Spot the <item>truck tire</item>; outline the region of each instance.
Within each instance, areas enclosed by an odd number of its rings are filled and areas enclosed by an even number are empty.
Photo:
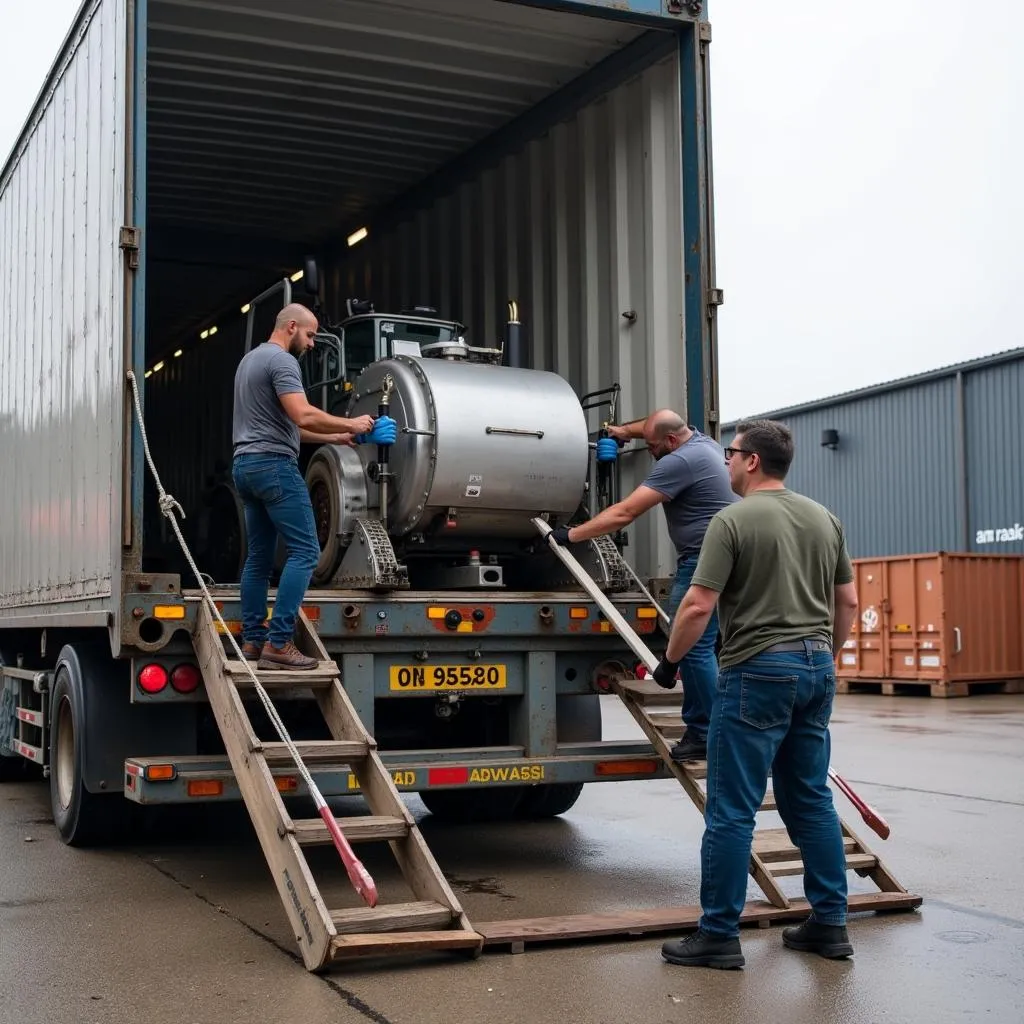
[[[429,790],[418,793],[429,812],[441,821],[463,824],[495,822],[509,820],[515,817],[526,788],[519,785],[478,789]]]
[[[121,794],[91,794],[84,785],[83,773],[85,734],[84,689],[76,661],[62,659],[58,664],[50,697],[50,747],[49,751],[51,808],[54,822],[62,841],[71,846],[95,845],[120,837],[120,827],[128,811],[127,802]]]
[[[600,698],[597,694],[581,696],[568,696],[556,698],[556,708],[559,742],[599,742],[602,737],[602,728]],[[554,817],[565,813],[576,803],[582,792],[584,783],[554,783],[528,786],[518,807],[518,817],[526,819],[538,819]]]

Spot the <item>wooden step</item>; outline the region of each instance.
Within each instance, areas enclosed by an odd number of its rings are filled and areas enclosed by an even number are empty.
[[[764,863],[781,862],[800,859],[800,850],[792,844],[786,828],[775,828],[773,829],[760,829],[754,832],[752,852],[758,856]],[[845,852],[849,853],[856,849],[856,843],[854,839],[843,836],[843,847]]]
[[[348,765],[366,758],[369,752],[367,743],[359,741],[322,740],[324,741],[301,741],[294,744],[306,765]],[[285,744],[278,742],[261,742],[261,751],[270,766],[290,765],[294,763]]]
[[[316,668],[308,670],[257,670],[254,663],[248,663],[255,673],[258,680],[266,689],[297,686],[322,687],[330,685],[340,674],[335,661],[321,661]],[[239,688],[252,686],[246,663],[235,660],[228,660],[225,665],[226,672]]]
[[[772,811],[777,809],[777,806],[773,791],[767,791],[759,810],[764,811]]]
[[[405,838],[409,833],[409,824],[403,819],[398,817],[366,815],[368,816],[343,817],[335,818],[346,838],[352,843],[398,839]],[[332,840],[325,824],[320,818],[294,820],[292,823],[294,835],[301,846],[330,845]]]
[[[431,950],[470,949],[482,949],[482,937],[474,932],[454,929],[445,931],[416,931],[379,934],[341,935],[331,939],[331,955],[334,960],[357,956],[388,955],[409,952],[423,952]]]
[[[374,908],[364,907],[330,911],[330,917],[339,934],[403,931],[420,928],[431,929],[450,925],[453,915],[451,910],[439,903],[431,901],[379,905]]]
[[[804,865],[801,859],[767,863],[766,868],[774,878],[804,874]],[[870,854],[847,854],[846,863],[847,870],[862,870],[874,868],[878,863],[878,858]]]
[[[681,709],[683,694],[682,686],[677,686],[671,690],[667,690],[651,680],[633,680],[619,684],[623,692],[630,695],[639,705],[646,707],[676,707]]]

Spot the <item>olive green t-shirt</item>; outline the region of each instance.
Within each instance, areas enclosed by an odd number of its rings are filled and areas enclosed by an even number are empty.
[[[821,505],[800,494],[785,489],[757,491],[719,511],[710,521],[691,583],[719,592],[718,605],[723,644],[719,660],[722,669],[746,660],[779,642],[810,638],[832,641],[835,586],[854,580],[841,521]]]

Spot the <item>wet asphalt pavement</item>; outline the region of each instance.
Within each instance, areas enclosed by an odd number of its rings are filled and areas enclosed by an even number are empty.
[[[664,935],[528,948],[524,954],[485,952],[477,961],[454,957],[341,965],[322,977],[308,974],[297,958],[284,914],[243,810],[231,808],[203,818],[168,823],[141,843],[116,849],[81,851],[62,846],[49,820],[48,794],[43,782],[0,785],[0,1024],[228,1024],[258,1021],[358,1024],[454,1024],[458,1022],[632,1024],[684,1021],[784,1021],[788,1024],[983,1020],[1010,1024],[1024,1020],[1024,696],[985,696],[956,700],[857,696],[839,697],[834,724],[834,764],[889,821],[893,836],[877,841],[840,794],[837,808],[907,888],[925,897],[920,911],[852,919],[853,961],[829,962],[782,948],[779,927],[744,930],[745,971],[723,972],[666,965],[659,955]],[[591,785],[568,816],[544,823],[456,827],[436,825],[413,795],[408,802],[472,921],[698,903],[701,819],[675,781]],[[316,850],[310,858],[332,907],[352,903],[332,851]],[[614,699],[605,699],[605,738],[636,736],[635,726]],[[396,875],[386,850],[364,858],[387,900]],[[850,875],[863,892],[875,887]],[[786,887],[798,895],[799,878]]]

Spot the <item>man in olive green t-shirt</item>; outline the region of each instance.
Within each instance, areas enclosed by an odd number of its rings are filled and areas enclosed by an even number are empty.
[[[676,665],[699,636],[717,603],[722,635],[719,679],[707,742],[707,799],[702,854],[702,916],[697,934],[663,944],[663,957],[671,963],[726,968],[743,966],[738,927],[745,900],[755,814],[763,801],[770,772],[777,808],[804,861],[804,888],[813,912],[807,922],[783,932],[785,946],[839,959],[853,954],[846,930],[847,883],[843,841],[828,782],[830,751],[829,724],[835,690],[834,653],[846,639],[856,613],[857,599],[842,523],[821,505],[784,487],[784,481],[793,457],[792,435],[783,424],[763,420],[739,425],[733,445],[725,450],[733,490],[743,499],[719,511],[709,524],[690,587],[676,615],[666,652],[653,676],[662,685],[673,686]]]

